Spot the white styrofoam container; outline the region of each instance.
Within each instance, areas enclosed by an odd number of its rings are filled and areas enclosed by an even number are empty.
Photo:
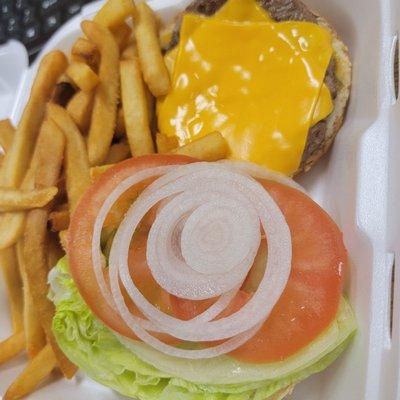
[[[297,386],[291,399],[301,400],[400,400],[399,375],[400,351],[400,275],[394,269],[396,255],[400,255],[400,211],[397,203],[400,198],[400,155],[400,101],[395,100],[393,71],[396,37],[400,28],[400,0],[305,0],[308,6],[329,20],[349,47],[353,65],[353,86],[347,117],[331,151],[312,171],[300,178],[314,199],[326,209],[341,227],[352,262],[351,276],[347,291],[356,313],[359,325],[358,335],[348,350],[336,363],[323,373],[316,375]],[[0,119],[7,116],[17,123],[24,106],[39,61],[28,69],[25,49],[15,41],[0,48]],[[122,398],[112,391],[93,382],[81,373],[71,381],[55,378],[53,382],[32,394],[31,399],[79,399],[93,398],[105,400]],[[41,55],[55,48],[68,50],[80,33],[79,24],[82,19],[91,17],[102,2],[96,2],[84,8],[81,14],[70,21],[57,32],[44,48]],[[165,22],[169,21],[184,7],[188,0],[155,0],[150,2]],[[24,361],[22,357],[0,368],[0,394],[23,367]],[[10,333],[7,303],[4,287],[0,285],[0,340]]]

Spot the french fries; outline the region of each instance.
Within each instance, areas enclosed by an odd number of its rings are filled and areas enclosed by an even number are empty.
[[[68,229],[70,219],[70,215],[68,210],[56,210],[58,211],[54,211],[49,214],[49,220],[51,227],[52,231],[57,232]]]
[[[90,126],[88,140],[88,149],[89,161],[92,166],[101,164],[107,156],[112,139],[116,122],[117,105],[119,86],[119,50],[111,32],[107,29],[93,22],[87,21],[83,21],[81,25],[82,29],[88,38],[99,48],[101,56],[99,71],[99,77],[100,81],[96,89]]]
[[[29,290],[24,257],[23,252],[23,241],[21,240],[17,243],[16,248],[17,256],[20,274],[22,278],[24,305],[23,309],[24,339],[25,347],[29,358],[33,358],[46,344],[46,340],[44,332],[38,318],[37,312]]]
[[[90,169],[88,157],[84,140],[77,127],[65,109],[53,104],[48,104],[48,115],[55,122],[65,135],[66,139],[65,167],[66,175],[66,185],[70,212],[72,213],[76,206],[81,196],[90,184]]]
[[[137,15],[135,21],[135,35],[140,62],[143,72],[144,79],[153,95],[159,97],[167,94],[170,87],[170,81],[169,74],[162,55],[158,35],[156,18],[152,9],[148,6],[146,2],[142,2],[137,5]]]
[[[215,161],[221,159],[226,158],[228,151],[228,147],[226,142],[220,132],[213,132],[198,139],[184,146],[174,149],[171,153],[189,156],[202,160],[207,161]]]
[[[72,47],[71,52],[71,56],[74,61],[79,61],[87,63],[87,64],[96,71],[98,66],[100,57],[98,50],[95,44],[84,38],[78,38]]]
[[[34,390],[38,386],[40,382],[46,378],[57,365],[57,361],[52,348],[48,343],[32,360],[31,359],[23,371],[11,385],[8,389],[3,398],[5,400],[15,400],[20,398]]]
[[[49,187],[49,188],[27,191],[17,189],[5,188],[0,188],[0,212],[5,212],[26,210],[34,208],[38,208],[42,207],[46,205],[53,200],[58,191],[57,187]]]
[[[1,244],[0,249],[9,247],[16,243],[23,233],[24,224],[25,218],[25,212],[9,212],[0,217],[0,226],[3,225],[10,228],[8,235],[5,233],[0,232],[0,237],[3,241]],[[31,161],[31,164],[27,172],[21,185],[21,190],[32,190],[34,187],[34,175],[37,163],[36,148]]]
[[[34,82],[31,90],[31,94],[15,133],[14,139],[2,165],[0,179],[0,186],[14,188],[18,188],[22,180],[30,161],[31,156],[45,111],[46,101],[50,96],[59,76],[65,71],[67,64],[67,60],[63,53],[58,51],[53,51],[46,55],[41,62]],[[22,232],[21,226],[21,218],[23,222],[23,215],[18,214],[6,214],[1,217],[0,222],[0,249],[3,249],[16,243]]]
[[[25,336],[24,331],[20,331],[13,334],[6,339],[0,342],[0,365],[10,360],[16,356],[24,350],[25,346]]]
[[[19,273],[14,246],[0,251],[0,265],[2,269],[4,278],[6,285],[9,302],[13,333],[17,333],[23,330],[23,303],[21,279]]]
[[[74,209],[89,185],[115,164],[128,158],[156,152],[151,132],[156,132],[154,99],[167,94],[170,86],[170,78],[160,47],[160,39],[166,46],[172,35],[171,25],[159,35],[156,18],[150,7],[143,1],[136,8],[133,0],[108,0],[92,21],[84,21],[81,25],[85,37],[78,38],[72,46],[70,62],[58,51],[49,53],[40,64],[30,97],[18,127],[14,129],[8,120],[0,121],[0,145],[6,153],[0,164],[0,263],[3,269],[10,303],[13,334],[0,343],[0,365],[26,350],[29,360],[26,367],[9,388],[3,398],[7,400],[17,399],[29,393],[58,366],[64,375],[70,379],[77,369],[63,353],[57,344],[51,329],[55,309],[48,297],[47,273],[67,251],[68,228]],[[178,147],[178,139],[156,134],[158,153],[182,154],[205,160],[213,161],[227,156],[227,145],[220,133],[214,132],[183,147]],[[106,247],[112,242],[112,236],[109,231]],[[134,21],[132,29],[129,24],[129,17]],[[103,231],[102,242],[108,236]]]
[[[132,0],[108,0],[98,12],[94,18],[94,22],[104,27],[108,28],[112,28],[120,25],[124,23],[125,19],[130,16],[135,15],[136,11],[134,3]]]
[[[124,50],[128,43],[130,39],[132,33],[132,29],[125,23],[123,23],[110,30],[111,31],[118,46],[121,51]]]
[[[108,155],[105,161],[106,164],[113,164],[121,161],[125,159],[130,157],[131,152],[128,144],[124,142],[120,142],[120,143],[113,144],[110,148],[109,154]]]
[[[11,146],[15,132],[15,129],[11,123],[8,119],[5,119],[0,121],[0,145],[3,150],[4,154],[8,152]]]
[[[86,133],[89,128],[91,119],[91,115],[93,107],[94,93],[93,91],[78,91],[72,98],[69,102],[66,109],[82,133]]]
[[[68,75],[78,88],[84,91],[90,91],[96,87],[99,82],[99,78],[95,72],[86,64],[82,62],[77,62],[75,61],[70,64],[67,69],[66,74]]]
[[[47,279],[48,268],[47,259],[47,234],[48,209],[35,209],[28,212],[27,216],[23,242],[23,255],[29,290],[37,311],[38,318],[55,355],[59,366],[61,370],[66,377],[72,377],[76,370],[76,368],[66,357],[59,348],[57,344],[51,329],[52,320],[54,313],[54,305],[47,297],[48,288]],[[65,139],[63,133],[51,119],[47,118],[44,122],[39,136],[37,146],[38,162],[34,181],[35,187],[47,187],[55,185],[58,180],[62,164],[65,145]],[[59,107],[54,104],[53,107]],[[35,357],[31,362],[37,358]]]
[[[59,76],[63,73],[67,65],[67,60],[64,54],[59,51],[52,51],[44,57],[40,64],[36,77],[32,87],[30,97],[24,111],[20,122],[17,127],[12,145],[7,153],[2,169],[0,186],[11,187],[15,188],[19,186],[23,178],[25,171],[30,159],[45,111],[46,102],[50,96]]]
[[[149,124],[148,109],[147,99],[145,93],[140,68],[139,61],[136,57],[130,60],[122,60],[120,63],[121,87],[121,94],[124,116],[125,128],[132,155],[137,156],[154,153],[154,147]]]

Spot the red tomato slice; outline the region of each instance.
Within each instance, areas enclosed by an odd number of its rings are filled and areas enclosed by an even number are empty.
[[[231,353],[232,356],[246,362],[267,362],[281,360],[295,353],[316,338],[333,320],[338,310],[347,256],[339,229],[327,214],[307,196],[296,190],[277,183],[264,181],[263,184],[281,208],[291,230],[293,251],[292,270],[288,283],[280,299],[266,322],[255,336],[238,349]],[[71,272],[81,294],[93,312],[110,328],[128,337],[135,338],[132,332],[118,315],[108,306],[98,287],[91,264],[91,245],[93,225],[97,214],[104,200],[117,184],[130,175],[144,168],[172,164],[183,164],[196,161],[187,157],[158,155],[138,158],[125,161],[108,170],[84,195],[72,218],[69,230],[69,249],[68,253]],[[205,309],[215,300],[199,302],[189,302],[169,295],[159,287],[152,277],[145,258],[145,234],[135,238],[133,245],[134,255],[129,260],[132,277],[146,297],[165,312],[172,313],[182,319],[190,319]],[[240,291],[224,315],[229,315],[247,302],[258,283],[263,266],[262,260],[266,254],[265,244],[260,250],[253,268]],[[135,312],[135,306],[128,302],[128,306]]]
[[[129,159],[117,164],[105,172],[83,195],[71,219],[69,229],[68,256],[71,274],[83,298],[95,315],[109,327],[120,334],[133,339],[137,339],[131,330],[114,310],[108,304],[102,295],[96,280],[92,266],[91,245],[93,234],[93,228],[96,217],[103,203],[110,193],[121,181],[143,169],[165,165],[184,164],[197,161],[189,157],[183,156],[175,156],[153,155]],[[134,193],[134,189],[130,189],[130,194]]]
[[[342,234],[337,226],[327,213],[306,195],[296,190],[274,182],[262,182],[282,210],[291,231],[293,256],[291,274],[287,285],[281,297],[267,320],[255,336],[238,349],[231,353],[235,358],[246,362],[265,363],[284,359],[289,356],[294,354],[313,340],[326,329],[335,317],[338,309],[347,260],[347,253],[342,240]]]

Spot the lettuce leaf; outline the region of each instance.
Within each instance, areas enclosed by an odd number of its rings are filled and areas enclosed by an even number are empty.
[[[326,368],[342,353],[355,333],[356,327],[354,316],[348,303],[343,299],[337,318],[324,333],[305,349],[285,361],[260,365],[239,362],[227,356],[196,362],[189,360],[179,360],[159,353],[140,342],[129,342],[134,345],[134,351],[129,350],[114,333],[95,318],[81,297],[69,273],[66,258],[62,258],[49,275],[50,289],[49,297],[56,305],[56,313],[53,320],[53,331],[58,343],[67,356],[92,378],[126,396],[146,400],[249,400],[280,399],[289,387]]]

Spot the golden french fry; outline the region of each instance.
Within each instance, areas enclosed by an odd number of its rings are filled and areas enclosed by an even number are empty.
[[[198,139],[184,146],[172,150],[172,153],[182,155],[190,156],[201,160],[208,161],[214,161],[219,160],[225,158],[228,152],[228,147],[226,142],[221,133],[217,132],[213,132]]]
[[[23,307],[22,284],[21,278],[19,273],[15,249],[13,246],[9,248],[0,251],[0,266],[3,270],[3,274],[6,285],[8,297],[10,305],[10,310],[13,332],[15,333],[23,330]]]
[[[5,226],[10,228],[8,232],[0,231],[0,250],[7,248],[15,244],[22,235],[23,233],[25,218],[26,213],[22,211],[16,212],[9,212],[4,214],[0,219],[0,226]],[[31,164],[21,185],[21,190],[34,190],[34,175],[36,168],[36,164],[37,158],[35,155],[36,149],[31,161]]]
[[[110,148],[110,150],[108,155],[105,161],[105,164],[112,164],[117,163],[126,159],[130,157],[131,155],[130,149],[128,144],[124,142],[120,142],[120,143],[113,144]]]
[[[120,25],[125,21],[127,17],[134,15],[136,11],[134,3],[132,0],[108,0],[98,12],[94,18],[94,22],[95,22],[105,27],[110,28]]]
[[[69,225],[70,219],[69,211],[67,210],[59,210],[55,211],[52,211],[49,215],[49,220],[51,227],[52,231],[57,232],[67,229]]]
[[[0,231],[0,251],[11,246],[16,243],[23,233],[25,218],[25,212],[12,212],[6,213],[0,219],[0,226],[10,227],[10,231]],[[36,168],[36,161],[37,157],[35,155],[36,149],[31,161],[31,164],[21,185],[21,190],[33,190],[34,186],[34,175]]]
[[[123,23],[111,29],[111,31],[118,46],[121,51],[126,47],[130,39],[132,32],[132,30],[130,26],[125,23]]]
[[[0,365],[10,360],[16,356],[20,353],[25,349],[25,335],[23,330],[13,334],[6,339],[0,342]]]
[[[137,5],[137,17],[135,21],[135,35],[140,62],[143,72],[144,79],[153,95],[157,97],[165,95],[169,92],[170,82],[169,74],[162,55],[158,35],[158,31],[156,18],[152,9],[148,6],[146,2],[142,2]]]
[[[91,115],[93,107],[94,93],[93,91],[78,91],[72,98],[69,102],[66,108],[69,114],[72,118],[82,133],[86,133],[90,125]]]
[[[138,56],[137,47],[135,42],[131,42],[123,51],[121,57],[122,60],[128,60]]]
[[[72,59],[75,60],[85,62],[96,71],[98,65],[100,56],[98,50],[94,44],[88,40],[84,38],[78,38],[72,47],[71,52]]]
[[[16,188],[20,186],[22,180],[30,161],[31,156],[45,111],[46,102],[50,95],[59,77],[65,69],[67,65],[67,60],[63,53],[59,51],[52,51],[45,56],[41,62],[34,82],[31,91],[30,97],[26,106],[19,124],[16,130],[14,139],[12,145],[6,155],[1,169],[0,182],[0,186]],[[0,217],[0,249],[6,248],[16,243],[21,235],[23,228],[23,213],[7,213]]]
[[[90,175],[92,182],[93,182],[98,179],[101,175],[114,165],[115,164],[107,164],[109,165],[105,165],[94,167],[93,166],[90,170]]]
[[[67,60],[64,54],[59,51],[52,51],[45,56],[41,62],[34,82],[31,91],[30,96],[19,124],[16,130],[14,139],[11,147],[5,158],[1,175],[0,186],[9,187],[18,187],[22,180],[33,151],[39,130],[45,111],[46,102],[49,98],[58,78],[64,71],[67,65]]]
[[[52,371],[57,366],[57,361],[55,355],[51,346],[48,344],[33,358],[32,358],[22,372],[10,386],[4,396],[2,400],[16,400],[32,392]]]
[[[28,191],[24,190],[8,188],[0,188],[0,212],[20,211],[34,208],[38,208],[43,207],[53,200],[58,191],[57,187],[51,187],[47,188]]]
[[[175,137],[169,137],[163,134],[159,133],[156,134],[156,139],[157,149],[158,153],[168,153],[177,148],[179,144],[177,138]]]
[[[67,67],[66,73],[71,79],[75,84],[79,88],[84,91],[90,91],[96,87],[99,82],[99,78],[97,74],[85,63],[81,62],[73,62]]]
[[[58,126],[64,133],[66,138],[66,151],[65,162],[66,184],[70,212],[73,212],[80,198],[90,184],[90,167],[85,142],[77,127],[65,109],[53,104],[48,104],[48,115]]]
[[[58,346],[51,329],[53,314],[54,316],[54,305],[47,297],[48,290],[47,277],[48,270],[47,257],[47,241],[48,237],[47,228],[48,215],[49,213],[47,209],[34,209],[27,213],[23,244],[23,254],[29,290],[37,312],[38,318],[57,359],[59,367],[66,377],[72,377],[77,368],[67,359]],[[42,127],[38,140],[37,147],[38,162],[34,182],[36,187],[48,187],[56,184],[60,175],[65,145],[65,138],[62,132],[52,120],[46,119],[44,123],[45,128]]]
[[[104,161],[107,156],[112,139],[116,122],[116,118],[119,86],[119,49],[111,33],[108,29],[90,21],[83,21],[81,25],[82,29],[88,38],[99,48],[101,56],[99,71],[100,82],[96,88],[90,127],[88,138],[88,149],[89,161],[92,166],[100,164]]]
[[[0,145],[3,150],[4,153],[7,153],[11,146],[15,132],[15,129],[11,123],[10,120],[6,119],[0,121]]]
[[[123,110],[124,114],[125,128],[132,155],[137,156],[154,153],[154,147],[149,124],[148,110],[148,106],[138,58],[134,58],[131,60],[122,60],[120,63],[121,87],[121,94]]]
[[[26,350],[29,358],[33,358],[46,344],[46,338],[42,327],[39,321],[35,305],[34,304],[29,290],[23,253],[23,241],[21,240],[17,243],[16,248],[18,263],[23,285],[23,296],[24,300],[23,317]]]

